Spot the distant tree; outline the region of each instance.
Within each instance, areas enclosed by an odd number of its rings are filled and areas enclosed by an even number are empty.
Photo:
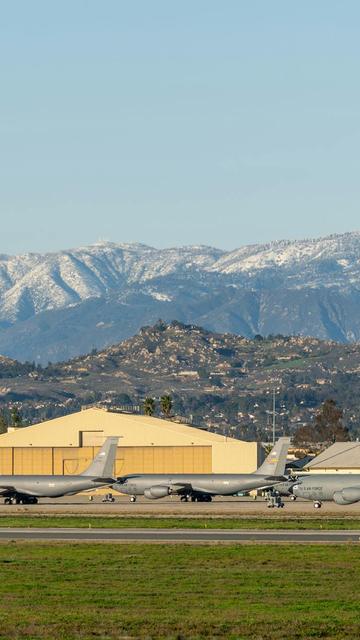
[[[133,404],[133,400],[132,399],[128,394],[124,393],[120,393],[114,397],[114,401],[118,402],[120,404],[127,405],[131,405]]]
[[[172,400],[170,396],[169,395],[165,395],[161,397],[160,402],[160,407],[162,412],[165,416],[167,418],[171,417],[172,403],[173,405]]]
[[[2,413],[0,413],[0,434],[6,433],[7,431],[8,424],[4,414]]]
[[[150,397],[146,397],[143,406],[145,415],[150,416],[152,416],[154,414],[155,410],[155,402],[154,398]]]
[[[307,425],[303,425],[298,427],[294,435],[293,442],[294,446],[301,447],[307,447],[312,445],[318,442],[315,433],[314,426],[309,424]]]
[[[337,441],[346,441],[350,440],[350,435],[348,430],[342,423],[343,414],[342,410],[338,408],[335,401],[331,399],[327,399],[322,405],[315,419],[314,424],[310,425],[304,425],[298,428],[294,437],[294,444],[298,446],[305,445],[309,445],[319,443],[333,443]]]
[[[162,319],[158,319],[153,328],[154,328],[154,330],[162,332],[166,330],[167,328],[167,324]]]
[[[19,427],[23,425],[22,417],[20,411],[15,405],[11,410],[10,416],[11,420],[11,425],[15,427]]]
[[[320,440],[333,442],[338,441],[345,441],[350,440],[350,435],[348,430],[342,423],[343,414],[342,410],[337,407],[336,402],[332,399],[328,399],[323,404],[315,419],[315,429]]]

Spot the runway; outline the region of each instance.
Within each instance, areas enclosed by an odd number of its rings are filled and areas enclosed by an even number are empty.
[[[309,544],[318,543],[360,543],[360,530],[327,531],[309,530],[305,531],[287,530],[226,530],[222,529],[212,530],[170,529],[108,529],[32,528],[0,528],[0,541],[4,542],[17,540],[21,541],[88,542],[132,543],[136,542],[149,543],[245,543],[253,542],[267,543],[305,543]]]

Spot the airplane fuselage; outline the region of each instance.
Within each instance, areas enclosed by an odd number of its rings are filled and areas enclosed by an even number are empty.
[[[76,475],[72,476],[52,475],[2,475],[0,478],[0,495],[7,496],[17,494],[38,497],[47,497],[52,498],[75,494],[79,492],[100,487],[111,485],[112,479],[107,479],[103,480],[92,476],[82,476]]]
[[[300,476],[291,489],[292,493],[297,497],[315,501],[337,501],[338,494],[342,492],[348,492],[350,488],[353,493],[344,493],[344,501],[347,495],[355,497],[358,489],[360,498],[360,474],[337,474],[311,474],[308,476]],[[351,499],[351,502],[356,501]]]
[[[185,493],[188,491],[202,494],[217,495],[233,495],[240,492],[244,492],[269,486],[280,480],[268,475],[253,474],[142,474],[125,476],[112,486],[113,488],[122,493],[135,496],[144,495],[145,491],[157,487],[169,487],[169,493]]]

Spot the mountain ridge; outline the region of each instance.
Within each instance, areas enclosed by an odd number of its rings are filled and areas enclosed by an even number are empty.
[[[88,246],[44,254],[29,253],[18,256],[0,255],[0,352],[20,360],[61,360],[116,342],[133,334],[144,324],[155,322],[158,317],[196,323],[216,331],[228,330],[251,337],[257,333],[265,335],[272,333],[311,335],[347,342],[360,339],[360,231],[343,234],[333,234],[324,238],[305,240],[281,240],[263,244],[248,245],[229,251],[201,245],[157,249],[144,244],[118,243],[103,241]]]

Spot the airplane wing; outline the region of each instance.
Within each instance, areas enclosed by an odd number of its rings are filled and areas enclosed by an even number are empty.
[[[197,493],[213,495],[209,488],[204,488],[194,483],[173,482],[168,486],[172,493],[180,495],[192,493]]]
[[[0,485],[0,495],[4,494],[2,493],[6,493],[10,491],[11,491],[15,492],[16,490],[14,486],[8,485]]]
[[[36,492],[32,491],[29,491],[23,488],[21,488],[21,490],[17,489],[14,485],[0,485],[0,495],[5,495],[9,493],[18,493],[24,495],[34,496]]]
[[[280,485],[284,484],[285,478],[279,479],[280,478],[274,479],[276,478],[264,478],[264,482],[261,486],[257,486],[253,489],[248,489],[249,491],[254,490],[258,490],[260,491],[264,489],[269,489],[278,485]]]
[[[184,494],[188,493],[194,489],[190,483],[179,483],[173,482],[169,485],[169,489],[170,489],[172,493],[179,494]]]

